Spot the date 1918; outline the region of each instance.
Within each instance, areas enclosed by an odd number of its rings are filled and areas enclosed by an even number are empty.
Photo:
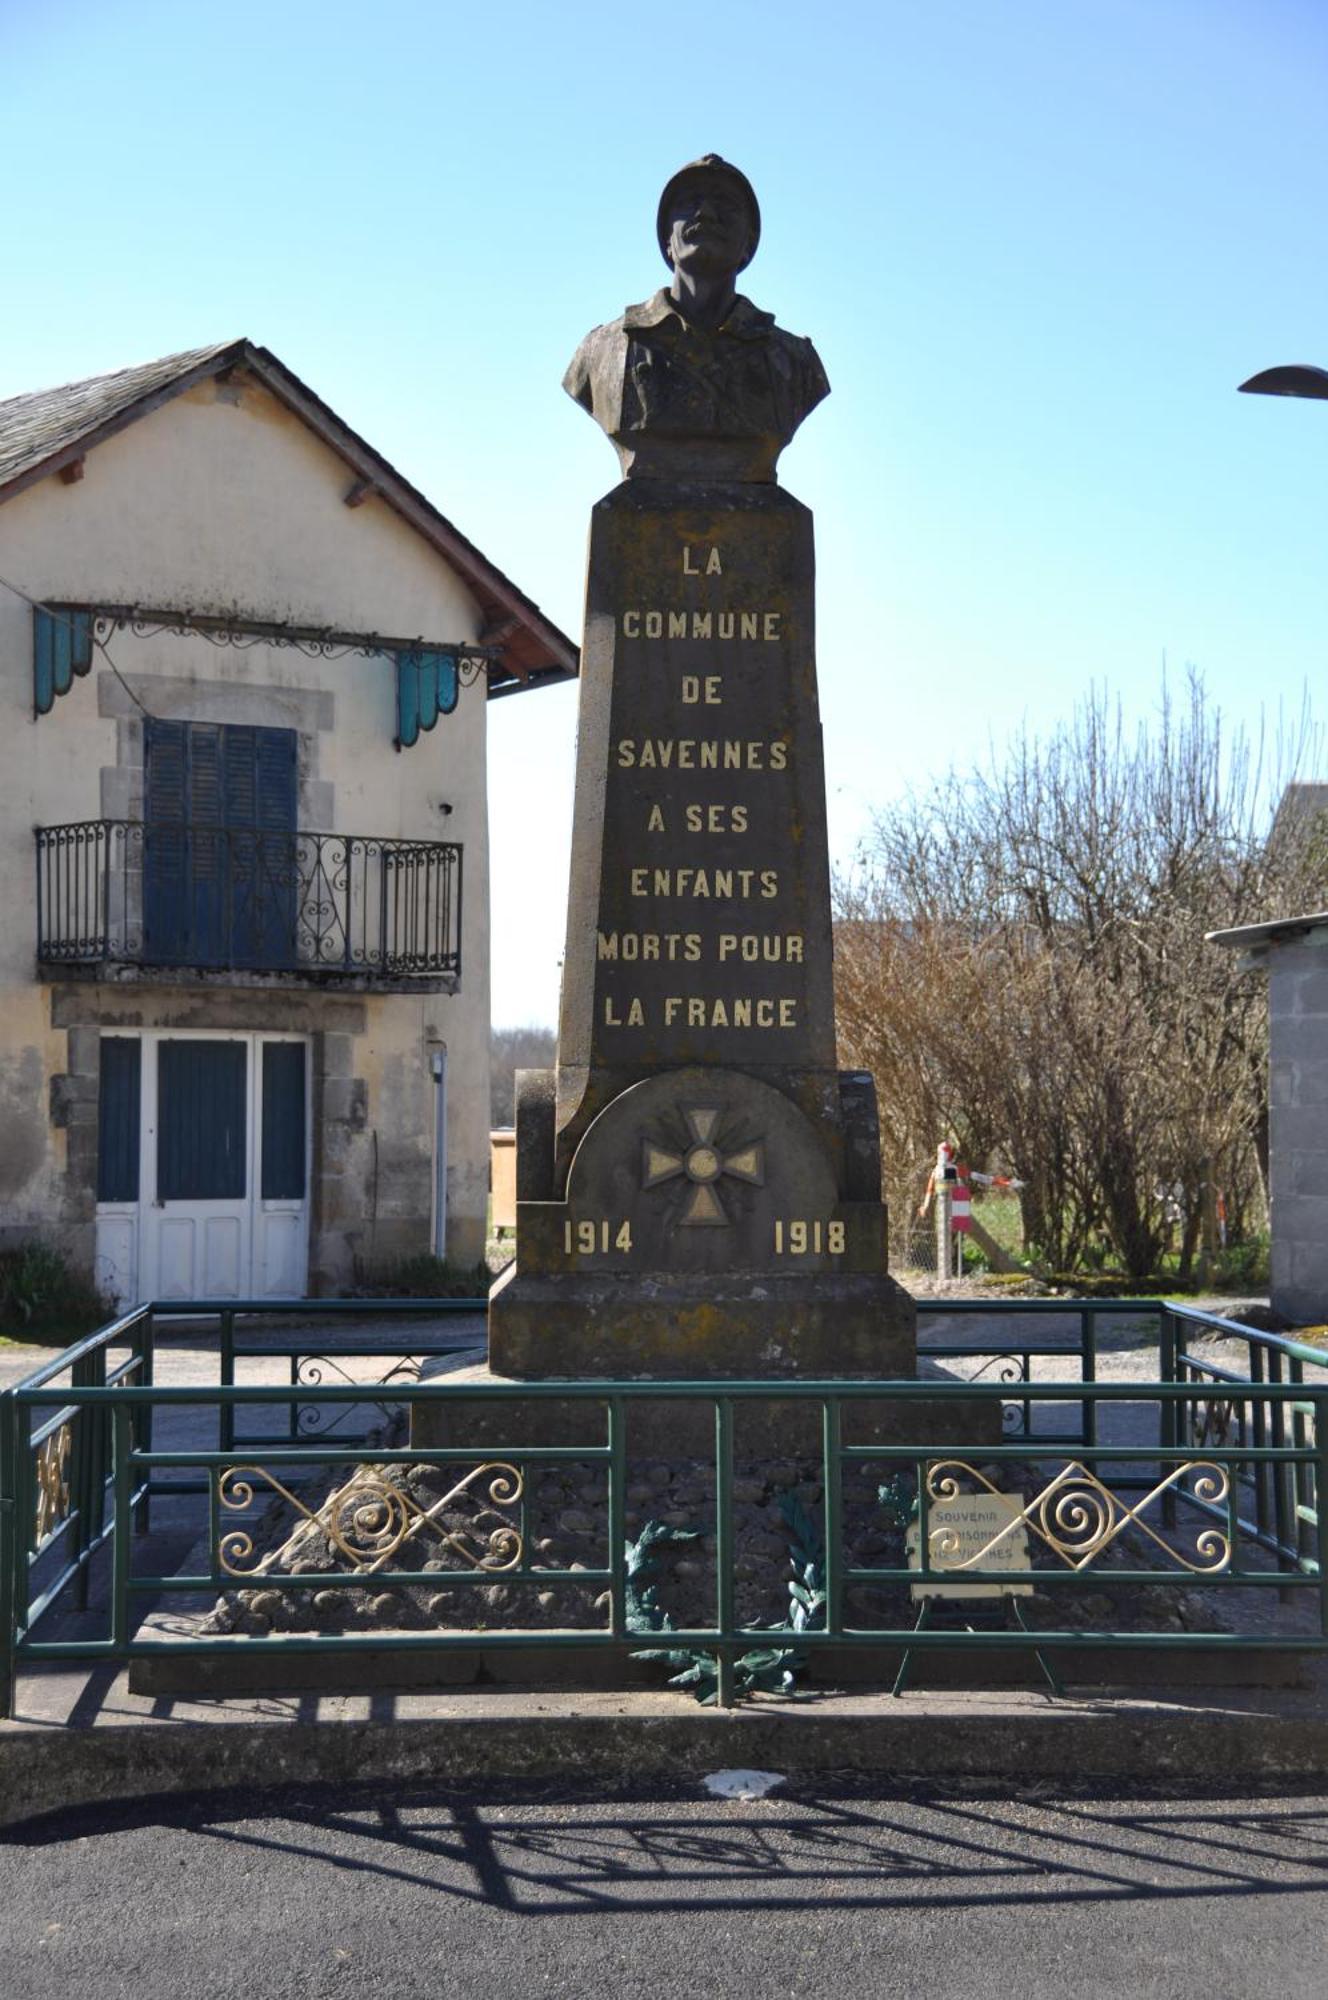
[[[830,1254],[841,1255],[846,1247],[845,1223],[839,1220],[826,1221],[776,1218],[774,1222],[774,1254],[795,1256]]]

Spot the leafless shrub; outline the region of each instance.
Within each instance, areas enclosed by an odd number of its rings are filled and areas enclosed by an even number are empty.
[[[553,1030],[540,1026],[527,1025],[515,1027],[491,1029],[491,1124],[498,1129],[514,1125],[514,1078],[516,1070],[552,1067],[556,1057],[556,1036]]]
[[[1222,1188],[1233,1234],[1258,1223],[1266,1174],[1266,998],[1262,982],[1240,974],[1233,954],[1204,944],[1205,931],[1323,906],[1328,879],[1328,814],[1272,809],[1283,796],[1319,803],[1318,787],[1285,790],[1317,757],[1321,741],[1307,707],[1268,744],[1226,734],[1196,674],[1179,697],[1164,685],[1156,716],[1130,735],[1117,703],[1095,690],[1045,742],[1023,729],[1005,752],[880,811],[855,872],[837,884],[837,1002],[841,1060],[873,1070],[882,1102],[892,1205],[913,1204],[937,1139],[953,1134],[975,1164],[1008,1164],[1027,1184],[1020,1198],[1026,1245],[1058,1272],[1108,1251],[1134,1281],[1148,1278],[1173,1246],[1187,1276],[1199,1245],[1207,1189]]]

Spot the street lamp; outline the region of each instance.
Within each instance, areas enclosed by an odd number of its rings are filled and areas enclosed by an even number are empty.
[[[1261,371],[1239,385],[1240,391],[1269,395],[1328,400],[1328,370],[1306,364],[1290,364]]]
[[[1294,948],[1315,932],[1314,916],[1208,934],[1210,942],[1260,941],[1262,947],[1244,961],[1243,970],[1262,962],[1270,965],[1270,1059],[1292,1080],[1285,1104],[1269,1103],[1269,1148],[1274,1161],[1279,1163],[1284,1151],[1288,1189],[1298,1195],[1306,1191],[1290,1181],[1293,1159],[1314,1159],[1327,1157],[1292,1154],[1288,1124],[1295,1119],[1315,1124],[1314,1114],[1301,1096],[1301,1082],[1328,1051],[1328,1039],[1317,1016],[1298,1016],[1293,992],[1303,967],[1303,954]],[[1328,1231],[1324,1230],[1325,1201],[1288,1203],[1285,1223],[1274,1195],[1270,1208],[1273,1309],[1293,1320],[1321,1315],[1324,1298],[1328,1296]],[[1328,370],[1309,364],[1289,364],[1261,371],[1239,385],[1240,392],[1328,400]],[[1295,1220],[1296,1208],[1311,1210],[1307,1230]],[[1277,1163],[1269,1175],[1274,1184],[1280,1177]],[[1285,943],[1293,947],[1289,952],[1273,949]]]

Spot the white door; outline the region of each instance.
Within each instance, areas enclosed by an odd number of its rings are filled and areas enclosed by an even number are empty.
[[[133,1201],[127,1203],[124,1166],[98,1206],[98,1266],[119,1299],[302,1297],[307,1281],[308,1186],[307,1045],[301,1040],[268,1035],[160,1032],[142,1035],[138,1167]],[[103,1056],[102,1117],[115,1111]]]
[[[252,1120],[251,1037],[162,1035],[145,1051],[144,1082],[142,1245],[140,1279],[145,1296],[159,1298],[238,1298],[247,1295],[250,1266],[252,1227]]]
[[[251,1296],[258,1298],[304,1297],[307,1287],[309,1142],[308,1099],[308,1044],[301,1040],[263,1035],[254,1038],[253,1064],[256,1147],[253,1183],[252,1258]]]

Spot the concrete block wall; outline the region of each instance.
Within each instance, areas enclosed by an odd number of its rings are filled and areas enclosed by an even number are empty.
[[[1328,1322],[1328,945],[1315,942],[1289,942],[1276,946],[1268,955],[1270,1027],[1271,1298],[1274,1309],[1300,1324]]]

